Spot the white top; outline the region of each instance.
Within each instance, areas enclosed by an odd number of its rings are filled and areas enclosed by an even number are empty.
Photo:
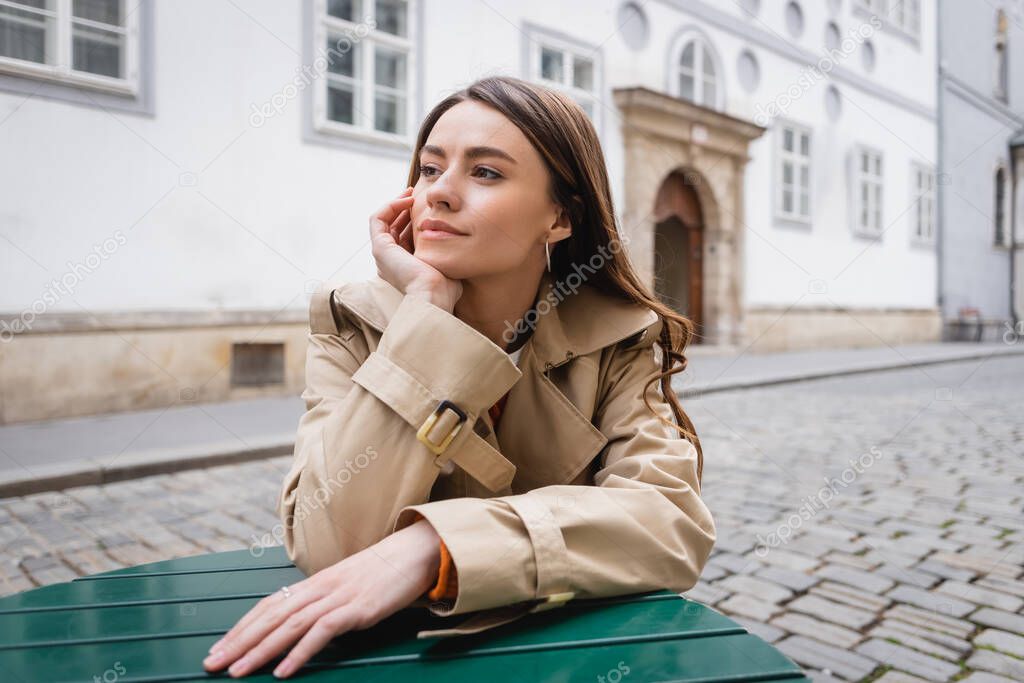
[[[518,366],[519,360],[523,347],[520,348],[508,354],[511,360]]]

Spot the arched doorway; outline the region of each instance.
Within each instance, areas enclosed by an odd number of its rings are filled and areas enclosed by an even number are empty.
[[[763,134],[766,128],[644,87],[613,88],[614,99],[623,116],[624,176],[623,228],[630,238],[630,254],[642,279],[650,285],[652,290],[669,298],[697,324],[698,341],[708,345],[737,345],[744,342],[743,244],[744,236],[743,214],[744,172],[750,142]]]
[[[658,191],[654,215],[654,290],[659,299],[694,322],[696,332],[693,342],[700,343],[704,340],[703,317],[704,268],[703,263],[704,219],[700,199],[692,183],[692,175],[675,171],[665,179]]]

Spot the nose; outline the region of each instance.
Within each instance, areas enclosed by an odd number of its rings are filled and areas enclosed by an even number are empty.
[[[459,191],[454,180],[453,168],[449,168],[431,181],[424,192],[425,200],[429,208],[434,209],[441,204],[446,204],[448,211],[457,211],[459,206]]]

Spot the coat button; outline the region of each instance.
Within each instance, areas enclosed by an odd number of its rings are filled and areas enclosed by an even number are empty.
[[[566,358],[567,360],[571,360],[574,356],[574,353],[571,351],[567,351],[566,354]]]

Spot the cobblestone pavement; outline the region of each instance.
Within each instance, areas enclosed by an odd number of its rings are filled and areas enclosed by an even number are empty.
[[[715,515],[719,539],[699,585],[685,594],[733,617],[804,666],[816,680],[905,682],[963,680],[978,683],[1024,680],[1024,426],[1019,394],[1024,384],[1024,359],[1007,358],[964,362],[689,398],[683,403],[699,429],[706,457],[703,493]],[[0,500],[0,590],[5,594],[90,573],[176,556],[245,548],[275,527],[274,500],[290,457]]]

